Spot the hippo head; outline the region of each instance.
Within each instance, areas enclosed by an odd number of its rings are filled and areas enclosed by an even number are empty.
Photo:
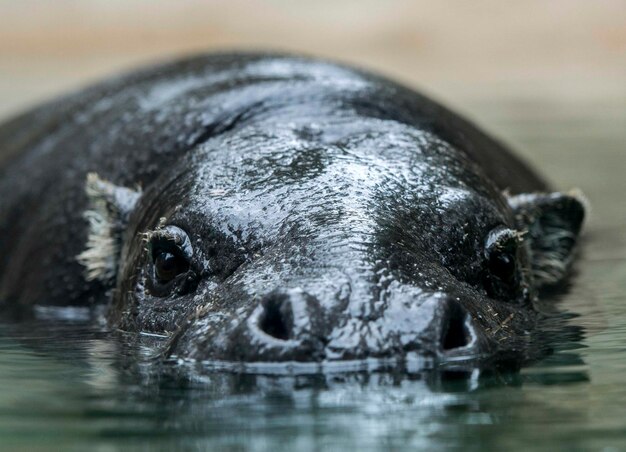
[[[109,319],[122,330],[171,334],[167,355],[195,360],[241,362],[320,362],[382,358],[478,359],[509,353],[523,354],[538,316],[535,305],[537,288],[564,278],[585,211],[576,194],[510,194],[502,192],[467,154],[430,133],[391,121],[365,119],[348,127],[339,123],[277,126],[250,124],[208,139],[180,158],[139,194],[92,177],[92,195],[120,218],[119,253],[101,268],[91,261],[92,278],[104,275],[117,283]],[[90,263],[88,249],[81,257],[89,269]]]

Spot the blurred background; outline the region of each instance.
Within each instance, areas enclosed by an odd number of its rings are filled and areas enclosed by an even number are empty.
[[[610,108],[622,110],[626,102],[626,1],[622,0],[450,0],[175,0],[0,0],[0,119],[56,95],[126,69],[183,54],[233,48],[284,50],[333,58],[370,68],[414,86],[485,123],[495,117],[524,114],[528,103],[539,102],[551,109]]]

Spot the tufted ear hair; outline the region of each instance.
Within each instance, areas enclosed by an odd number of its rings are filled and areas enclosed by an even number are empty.
[[[531,252],[531,262],[533,278],[537,286],[555,285],[563,280],[567,273],[572,261],[576,244],[578,240],[587,211],[587,203],[583,195],[578,190],[567,193],[547,193],[525,194],[509,197],[508,201],[513,211],[519,228],[526,233],[524,237],[528,244]]]
[[[86,178],[85,188],[88,204],[83,216],[88,224],[88,234],[84,250],[76,257],[79,263],[85,267],[85,280],[90,281],[98,280],[105,283],[110,282],[115,278],[117,271],[117,265],[122,243],[122,235],[129,217],[141,195],[141,191],[119,186],[100,178],[97,173],[89,173]]]

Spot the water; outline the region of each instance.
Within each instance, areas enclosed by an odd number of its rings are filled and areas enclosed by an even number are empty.
[[[200,373],[193,369],[158,371],[147,359],[157,338],[144,337],[136,347],[120,346],[119,333],[110,332],[90,322],[83,312],[67,312],[67,319],[49,318],[50,313],[40,312],[40,319],[19,324],[0,323],[0,450],[32,451],[67,450],[113,451],[118,450],[371,450],[375,449],[448,450],[626,450],[626,213],[624,198],[626,194],[626,116],[623,101],[612,100],[580,108],[554,109],[537,102],[532,104],[509,103],[504,113],[500,102],[476,107],[483,122],[513,143],[559,187],[581,187],[593,206],[584,244],[569,291],[558,297],[558,306],[568,314],[554,329],[569,327],[572,333],[556,344],[554,354],[518,372],[426,372],[410,375],[356,373],[350,376],[284,377]]]

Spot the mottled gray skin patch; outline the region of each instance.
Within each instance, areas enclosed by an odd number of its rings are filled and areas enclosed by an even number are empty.
[[[108,305],[108,324],[121,330],[171,335],[164,356],[184,359],[239,362],[323,362],[373,358],[458,360],[513,359],[519,362],[532,354],[532,333],[538,319],[536,292],[539,286],[564,279],[585,212],[577,196],[549,192],[546,183],[504,147],[455,114],[407,88],[359,70],[312,59],[270,54],[218,54],[183,60],[114,79],[29,112],[0,127],[0,302],[4,309],[37,305]],[[141,195],[123,210],[112,196],[108,212],[126,212],[119,218],[104,273],[93,270],[98,263],[88,258],[93,228],[84,181],[91,172],[118,189],[142,187]],[[184,272],[164,283],[155,269],[155,256],[162,247],[177,256],[186,256]]]

